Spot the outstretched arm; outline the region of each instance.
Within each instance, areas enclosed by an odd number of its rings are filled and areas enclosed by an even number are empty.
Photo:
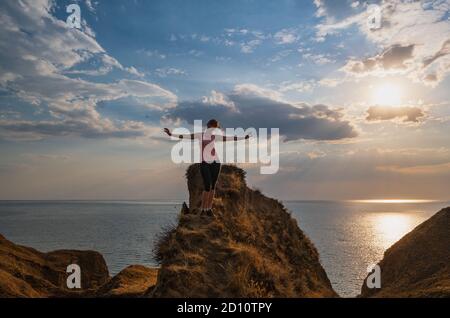
[[[231,136],[222,136],[222,141],[224,142],[231,141],[235,141],[246,140],[250,138],[252,136],[248,135],[243,136],[245,137]]]
[[[181,139],[194,139],[196,138],[196,134],[172,134],[172,133],[168,128],[164,128],[164,132],[169,136]]]

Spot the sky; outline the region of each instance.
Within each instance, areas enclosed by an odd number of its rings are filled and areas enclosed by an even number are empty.
[[[96,199],[107,200],[178,200],[186,198],[185,164],[173,164],[170,154],[174,143],[164,136],[162,127],[192,127],[193,121],[217,118],[224,127],[280,128],[280,170],[274,175],[261,175],[258,164],[245,165],[249,185],[271,196],[287,200],[411,199],[450,200],[450,39],[449,0],[422,1],[404,0],[357,1],[349,0],[230,0],[98,1],[5,0],[0,2],[0,200]],[[80,5],[81,29],[72,28],[67,22],[69,4]]]

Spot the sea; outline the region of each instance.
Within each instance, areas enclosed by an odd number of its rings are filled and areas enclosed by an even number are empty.
[[[114,275],[129,265],[138,264],[149,266],[158,266],[153,256],[153,250],[156,239],[165,229],[176,224],[182,201],[172,201],[0,201],[0,233],[14,243],[32,247],[45,252],[60,249],[94,250],[100,252],[105,257],[110,273]],[[409,202],[399,201],[287,201],[283,202],[297,221],[300,227],[309,237],[319,251],[321,262],[335,290],[343,297],[353,297],[359,294],[364,279],[367,274],[368,267],[382,259],[384,251],[419,224],[426,220],[443,207],[450,206],[450,202],[431,202],[425,201]]]

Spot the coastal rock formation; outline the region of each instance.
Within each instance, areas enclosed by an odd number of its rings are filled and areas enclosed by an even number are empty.
[[[110,278],[105,260],[99,252],[87,251],[61,250],[47,253],[43,253],[31,248],[14,244],[0,235],[0,297],[23,298],[45,298],[50,297],[54,298],[81,297],[138,297],[142,296],[155,285],[158,269],[150,268],[140,265],[133,265],[126,268],[115,276]],[[76,264],[80,266],[81,272],[81,289],[68,289],[66,281],[70,273],[66,273],[67,265]]]
[[[67,297],[84,295],[89,293],[105,283],[109,280],[109,273],[104,259],[101,254],[93,251],[81,251],[63,250],[47,253],[43,253],[31,248],[17,245],[9,241],[0,234],[0,297]],[[82,290],[73,291],[67,288],[66,280],[68,276],[66,272],[67,266],[71,264],[76,264],[80,266],[81,270],[81,274]]]
[[[281,203],[247,187],[245,179],[245,172],[237,167],[224,165],[218,182],[216,196],[214,203],[215,217],[200,216],[196,207],[200,207],[201,193],[203,188],[198,165],[192,165],[187,172],[188,186],[190,198],[189,205],[190,209],[184,206],[177,226],[160,237],[155,253],[161,265],[156,286],[147,292],[147,296],[154,297],[337,297],[325,272],[319,261],[319,256],[316,249]]]
[[[450,297],[450,206],[440,211],[405,236],[386,251],[383,259],[379,264],[381,271],[381,289],[369,289],[366,284],[366,279],[363,285],[360,297]]]
[[[99,289],[96,293],[96,297],[140,297],[144,295],[144,293],[155,286],[158,272],[158,268],[150,268],[140,265],[131,265],[124,269]]]

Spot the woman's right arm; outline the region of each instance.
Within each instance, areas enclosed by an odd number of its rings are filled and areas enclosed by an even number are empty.
[[[164,132],[169,136],[174,137],[180,139],[194,139],[196,138],[196,134],[172,134],[172,133],[168,128],[164,128]]]
[[[223,142],[232,141],[237,141],[246,140],[250,138],[252,136],[248,134],[242,137],[234,136],[222,136],[222,140]]]

